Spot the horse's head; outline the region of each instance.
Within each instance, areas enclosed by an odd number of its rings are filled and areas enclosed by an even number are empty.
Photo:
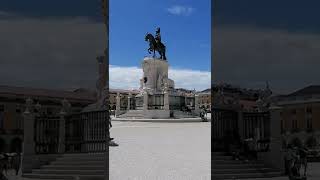
[[[145,37],[145,41],[147,41],[150,40],[148,41],[152,40],[153,36],[152,34],[148,33],[147,33]]]
[[[148,34],[146,34],[145,39],[145,41],[148,41]]]

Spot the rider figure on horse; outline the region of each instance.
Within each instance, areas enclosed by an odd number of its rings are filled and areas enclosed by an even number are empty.
[[[160,28],[161,27],[157,27],[156,32],[155,39],[158,46],[160,45],[161,41]]]
[[[151,33],[147,33],[147,35],[145,37],[145,41],[149,41],[149,47],[148,51],[150,55],[152,51],[153,53],[155,58],[155,51],[159,52],[160,56],[160,59],[165,60],[166,60],[166,56],[165,53],[166,49],[165,45],[161,42],[160,27],[157,27],[155,36],[154,37]]]

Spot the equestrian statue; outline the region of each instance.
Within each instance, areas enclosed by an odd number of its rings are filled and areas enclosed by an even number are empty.
[[[159,27],[156,29],[156,33],[155,38],[151,33],[147,33],[147,35],[145,37],[145,41],[149,41],[149,47],[148,52],[150,55],[152,51],[153,53],[153,58],[155,58],[155,52],[157,51],[160,55],[160,59],[165,60],[166,60],[166,56],[165,54],[166,50],[166,46],[161,42],[160,28]]]

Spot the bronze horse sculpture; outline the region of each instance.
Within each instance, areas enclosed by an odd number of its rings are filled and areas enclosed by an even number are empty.
[[[160,55],[160,59],[165,60],[166,60],[166,56],[165,54],[166,48],[164,44],[160,42],[161,43],[157,43],[153,35],[149,33],[147,33],[147,35],[145,37],[145,41],[149,41],[149,47],[148,52],[150,55],[152,51],[153,53],[153,57],[155,57],[155,52],[157,51]]]

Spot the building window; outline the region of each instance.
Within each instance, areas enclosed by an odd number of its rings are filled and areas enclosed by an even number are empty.
[[[311,107],[307,107],[306,110],[307,114],[312,114],[312,108]]]
[[[292,127],[293,129],[297,129],[297,121],[298,120],[294,119],[292,121]]]
[[[307,118],[307,129],[312,129],[312,118]]]

